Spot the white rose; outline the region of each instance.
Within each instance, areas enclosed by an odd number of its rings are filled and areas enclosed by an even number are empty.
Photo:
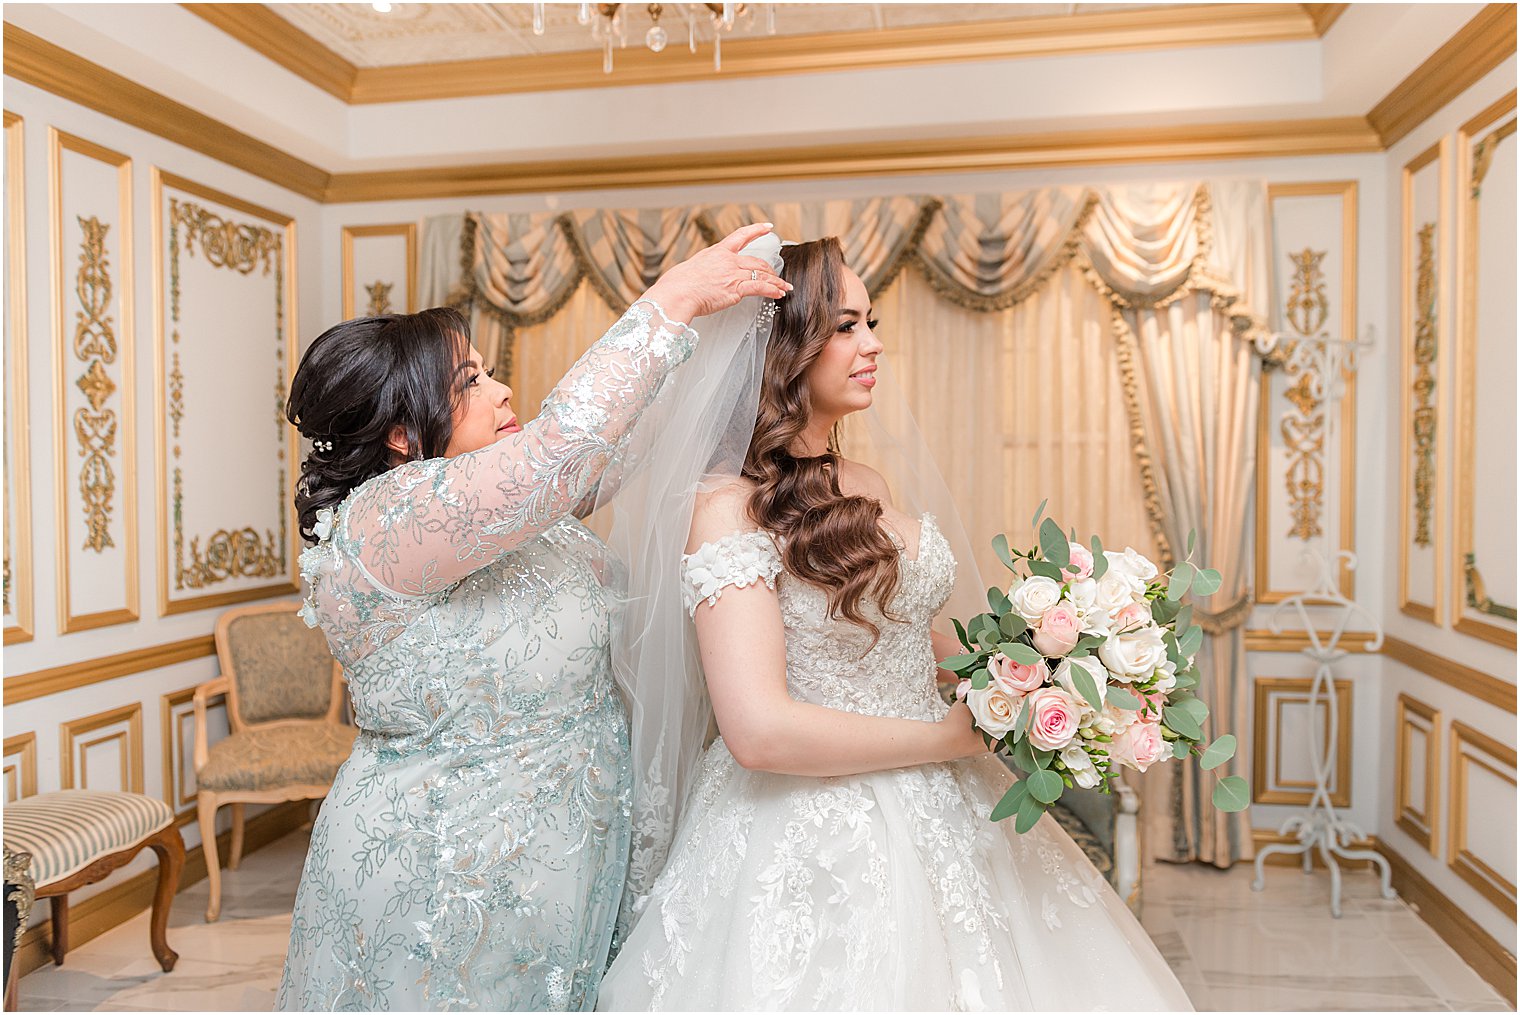
[[[1119,708],[1111,704],[1106,704],[1103,711],[1092,721],[1092,727],[1097,733],[1113,737],[1120,734],[1138,719],[1139,712]]]
[[[1160,628],[1152,626],[1108,638],[1098,649],[1099,656],[1103,664],[1120,680],[1126,683],[1149,676],[1168,660]]]
[[[1037,625],[1047,611],[1060,601],[1062,592],[1061,584],[1052,579],[1041,576],[1031,576],[1010,590],[1009,595],[1013,610],[1019,614],[1028,624]]]
[[[1079,617],[1083,620],[1083,632],[1106,627],[1108,619],[1107,611],[1097,608],[1098,582],[1089,578],[1069,584],[1067,591],[1067,596],[1077,610]]]
[[[1084,656],[1073,659],[1069,657],[1062,660],[1055,672],[1053,678],[1056,684],[1066,690],[1077,702],[1082,709],[1082,725],[1088,725],[1104,706],[1106,702],[1106,693],[1109,674],[1098,661],[1090,656]],[[1072,666],[1080,666],[1092,676],[1099,698],[1095,703],[1087,701],[1076,685],[1072,673]]]
[[[1059,756],[1078,787],[1086,789],[1096,788],[1100,781],[1100,776],[1089,755],[1081,744],[1074,743],[1060,751]]]
[[[1110,570],[1097,582],[1094,592],[1094,608],[1107,614],[1110,619],[1125,607],[1139,600],[1144,595],[1144,584],[1139,578],[1122,571]]]
[[[1117,571],[1138,579],[1143,583],[1155,579],[1159,572],[1157,566],[1142,554],[1127,546],[1122,553],[1107,551],[1103,552],[1109,564],[1109,572]]]
[[[995,738],[1001,738],[1013,729],[1022,705],[1022,699],[1011,696],[995,682],[989,681],[988,685],[980,690],[972,688],[967,692],[966,701],[979,728]]]

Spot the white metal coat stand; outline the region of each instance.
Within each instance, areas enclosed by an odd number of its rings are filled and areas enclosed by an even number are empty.
[[[1266,845],[1256,856],[1253,890],[1265,889],[1264,863],[1273,854],[1302,855],[1304,873],[1311,873],[1316,851],[1331,873],[1331,914],[1338,919],[1342,915],[1340,859],[1370,861],[1380,870],[1382,897],[1395,898],[1388,861],[1375,851],[1352,845],[1366,838],[1360,827],[1338,813],[1331,800],[1330,782],[1340,734],[1334,665],[1349,654],[1340,644],[1350,622],[1360,619],[1371,636],[1365,651],[1378,652],[1384,639],[1380,621],[1365,608],[1341,594],[1336,579],[1336,564],[1343,560],[1348,570],[1356,567],[1356,555],[1343,550],[1330,557],[1312,546],[1304,552],[1307,559],[1319,566],[1316,586],[1279,602],[1270,615],[1270,628],[1280,634],[1284,612],[1293,610],[1298,628],[1308,636],[1309,644],[1303,651],[1316,664],[1307,703],[1310,720],[1314,788],[1306,811],[1289,818],[1278,831],[1281,836],[1293,835],[1296,841]],[[1327,428],[1333,428],[1337,413],[1329,409],[1343,396],[1342,371],[1354,370],[1357,348],[1367,344],[1328,339],[1299,338],[1289,362],[1313,371],[1315,395],[1326,403]],[[1334,617],[1333,626],[1324,633],[1309,612],[1314,607],[1324,623],[1326,613]],[[1329,718],[1323,732],[1314,718],[1323,703]],[[1327,432],[1325,446],[1332,446]]]

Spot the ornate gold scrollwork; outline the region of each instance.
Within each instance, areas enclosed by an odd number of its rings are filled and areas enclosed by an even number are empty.
[[[1515,607],[1498,604],[1487,594],[1485,584],[1475,562],[1475,553],[1469,552],[1464,555],[1464,571],[1466,591],[1466,602],[1468,606],[1481,612],[1493,616],[1514,621],[1520,618]]]
[[[202,589],[231,578],[277,577],[287,570],[288,525],[285,504],[286,483],[284,441],[284,273],[282,236],[266,227],[232,222],[194,203],[171,198],[169,243],[171,338],[176,347],[180,341],[179,231],[185,229],[185,254],[194,257],[197,240],[208,263],[247,275],[262,265],[265,276],[273,272],[275,285],[276,343],[275,427],[280,436],[278,477],[279,533],[267,530],[262,537],[252,526],[214,531],[202,545],[200,537],[191,537],[187,554],[183,515],[183,469],[176,463],[172,473],[172,504],[175,589]],[[185,378],[176,348],[169,377],[168,414],[177,440],[186,414],[184,394]],[[182,449],[177,443],[172,452],[177,462],[182,456]]]
[[[1413,540],[1417,546],[1431,546],[1435,463],[1434,458],[1437,420],[1434,402],[1436,383],[1433,368],[1437,355],[1434,223],[1426,223],[1418,230],[1418,253],[1415,301],[1417,314],[1413,353],[1416,370],[1411,392],[1415,405],[1412,422],[1415,459],[1415,528]]]
[[[367,310],[368,316],[377,316],[391,313],[390,294],[394,284],[378,281],[364,287],[370,298]]]
[[[109,313],[112,290],[105,239],[110,227],[95,217],[77,216],[82,236],[75,291],[82,309],[77,311],[73,347],[75,357],[88,365],[76,383],[91,406],[77,408],[72,419],[80,454],[85,460],[78,477],[87,526],[84,548],[100,552],[115,545],[109,530],[116,480],[110,459],[116,454],[117,419],[115,412],[104,405],[117,388],[104,367],[116,361],[117,344]]]
[[[1477,142],[1472,149],[1472,173],[1470,183],[1471,197],[1475,200],[1481,196],[1482,183],[1491,165],[1495,151],[1500,142],[1516,133],[1516,120],[1512,119]]]
[[[1325,465],[1324,460],[1326,423],[1321,393],[1329,378],[1316,377],[1313,359],[1295,355],[1300,340],[1320,337],[1329,312],[1322,262],[1327,252],[1307,249],[1287,255],[1295,270],[1285,306],[1285,318],[1298,335],[1286,343],[1285,361],[1289,377],[1297,378],[1283,394],[1295,409],[1284,413],[1279,427],[1289,456],[1284,476],[1292,519],[1288,537],[1307,541],[1323,534],[1320,518],[1323,510]]]

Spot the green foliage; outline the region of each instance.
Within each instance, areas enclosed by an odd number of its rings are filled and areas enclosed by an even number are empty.
[[[1064,569],[1070,562],[1070,549],[1067,537],[1062,531],[1060,525],[1053,520],[1047,518],[1040,524],[1039,535],[1042,555],[1059,569]]]
[[[1218,738],[1204,750],[1199,762],[1200,768],[1204,770],[1211,770],[1220,766],[1234,756],[1237,746],[1236,737],[1232,734],[1224,734]]]
[[[1242,811],[1249,805],[1249,785],[1242,777],[1232,775],[1221,778],[1213,790],[1212,801],[1215,807],[1222,812],[1231,813]]]

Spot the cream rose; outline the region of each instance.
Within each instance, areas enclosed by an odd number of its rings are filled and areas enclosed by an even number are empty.
[[[1105,556],[1109,564],[1108,572],[1116,571],[1133,577],[1144,583],[1155,579],[1159,573],[1157,566],[1142,554],[1130,547],[1126,547],[1122,553],[1105,550]]]
[[[1117,612],[1113,618],[1113,631],[1126,633],[1150,625],[1153,619],[1150,605],[1145,602],[1132,602]]]
[[[1059,756],[1076,785],[1081,788],[1088,789],[1097,787],[1101,778],[1091,758],[1081,744],[1074,743],[1059,752]]]
[[[1011,695],[1021,696],[1044,685],[1050,674],[1047,664],[1043,659],[1033,664],[1018,664],[1001,653],[995,653],[988,662],[988,669],[991,679]]]
[[[1161,630],[1155,627],[1145,627],[1133,632],[1112,636],[1105,640],[1097,651],[1102,662],[1120,681],[1127,682],[1148,677],[1168,660]]]
[[[1161,733],[1160,724],[1141,720],[1132,724],[1110,743],[1110,758],[1117,763],[1144,772],[1152,765],[1163,758],[1168,750],[1168,745]]]
[[[1057,686],[1065,690],[1084,709],[1084,716],[1098,712],[1105,707],[1108,673],[1101,664],[1090,656],[1063,659],[1054,674],[1054,680]],[[1075,666],[1080,666],[1091,675],[1096,686],[1099,700],[1095,702],[1089,702],[1076,687],[1072,671]]]
[[[1094,608],[1102,611],[1111,618],[1128,606],[1137,603],[1144,595],[1144,584],[1139,579],[1123,572],[1111,570],[1095,583]]]
[[[969,688],[965,699],[978,727],[995,738],[1000,739],[1012,730],[1018,717],[1022,702],[1009,694],[995,682],[990,682],[982,689]]]
[[[1081,636],[1082,622],[1074,605],[1068,602],[1060,602],[1047,611],[1033,633],[1033,643],[1036,650],[1046,657],[1059,657],[1068,654],[1075,646]]]
[[[1033,709],[1029,722],[1027,735],[1032,746],[1044,750],[1059,750],[1069,745],[1077,733],[1080,709],[1069,694],[1059,688],[1048,687],[1033,693],[1025,699],[1024,707]]]
[[[1031,576],[1010,590],[1009,596],[1012,607],[1028,624],[1037,625],[1046,613],[1061,600],[1061,585],[1052,579],[1041,576]]]

